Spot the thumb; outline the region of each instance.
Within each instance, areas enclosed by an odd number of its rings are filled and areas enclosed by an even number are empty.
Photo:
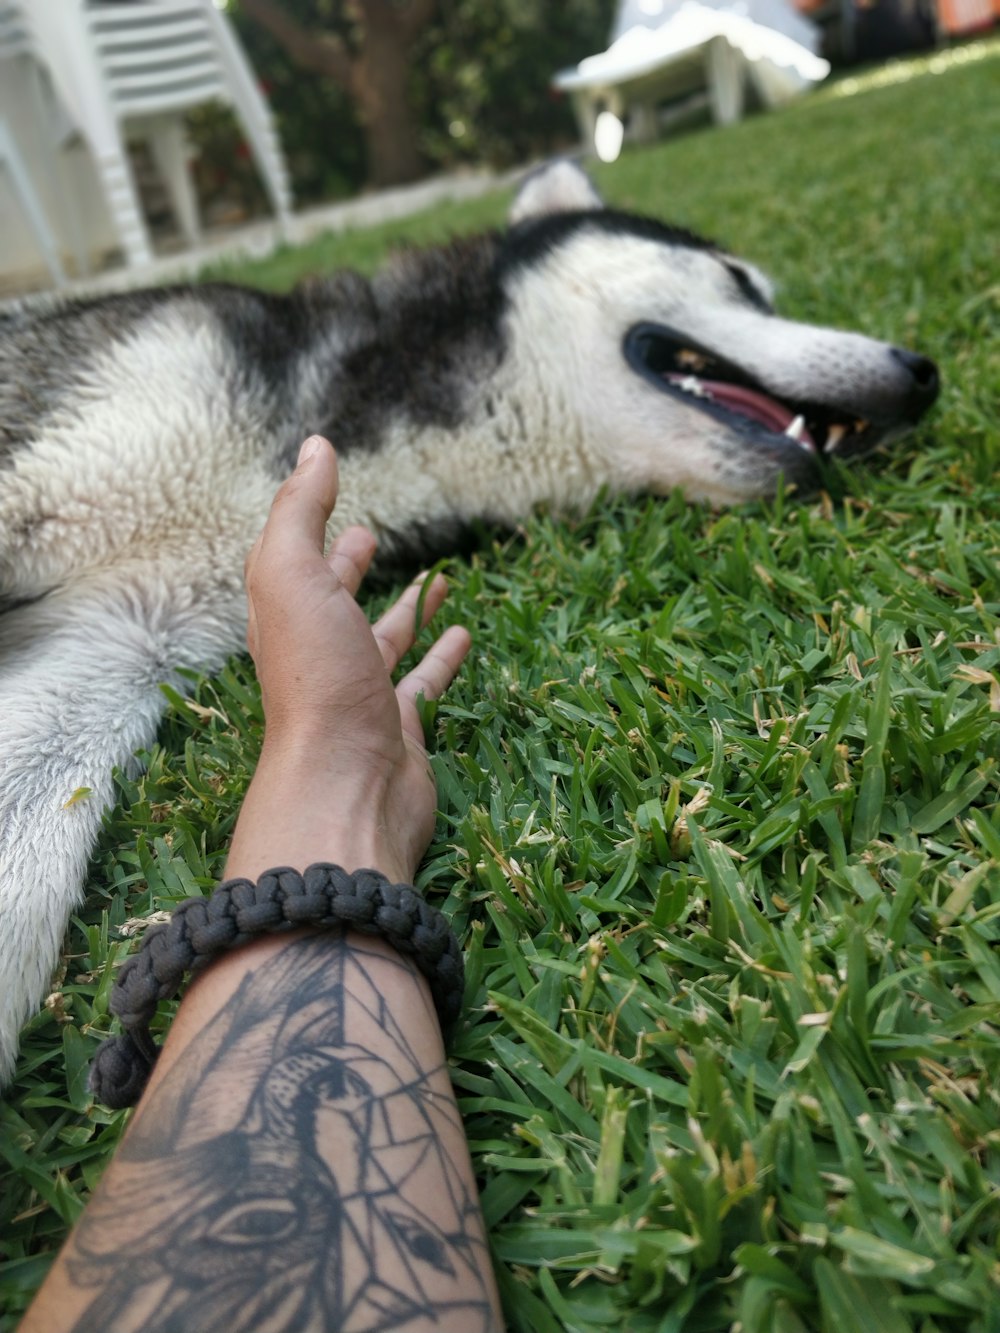
[[[336,455],[332,445],[321,436],[313,435],[306,440],[300,450],[296,469],[277,491],[262,536],[262,544],[269,558],[288,559],[324,552],[326,525],[337,499],[339,479]]]

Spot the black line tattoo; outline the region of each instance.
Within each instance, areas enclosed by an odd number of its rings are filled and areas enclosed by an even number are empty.
[[[490,1268],[477,1203],[462,1170],[465,1137],[441,1067],[422,1068],[373,981],[376,969],[395,968],[412,1005],[430,1005],[410,964],[330,936],[295,941],[254,971],[190,1046],[144,1107],[73,1238],[67,1260],[72,1281],[98,1290],[73,1333],[221,1333],[315,1330],[361,1333],[435,1326],[475,1333],[495,1331],[485,1276]]]

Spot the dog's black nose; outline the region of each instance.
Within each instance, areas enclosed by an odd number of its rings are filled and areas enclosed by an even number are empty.
[[[905,411],[915,419],[918,418],[928,409],[938,396],[940,385],[939,373],[935,363],[927,358],[895,346],[891,351],[892,356],[900,363],[909,375],[910,385],[905,398]]]

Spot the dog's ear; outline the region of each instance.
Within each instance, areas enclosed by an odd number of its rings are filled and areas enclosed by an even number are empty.
[[[554,213],[603,208],[603,201],[586,173],[570,159],[558,159],[539,167],[524,179],[508,214],[511,226],[528,219]]]

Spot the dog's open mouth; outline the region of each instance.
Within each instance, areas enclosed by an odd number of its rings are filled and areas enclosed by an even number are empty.
[[[810,453],[851,455],[867,451],[877,443],[882,431],[873,423],[813,402],[781,400],[769,395],[742,370],[664,325],[645,323],[634,326],[625,337],[624,352],[630,366],[661,389],[684,399],[750,438],[770,437],[770,444],[793,444]]]

